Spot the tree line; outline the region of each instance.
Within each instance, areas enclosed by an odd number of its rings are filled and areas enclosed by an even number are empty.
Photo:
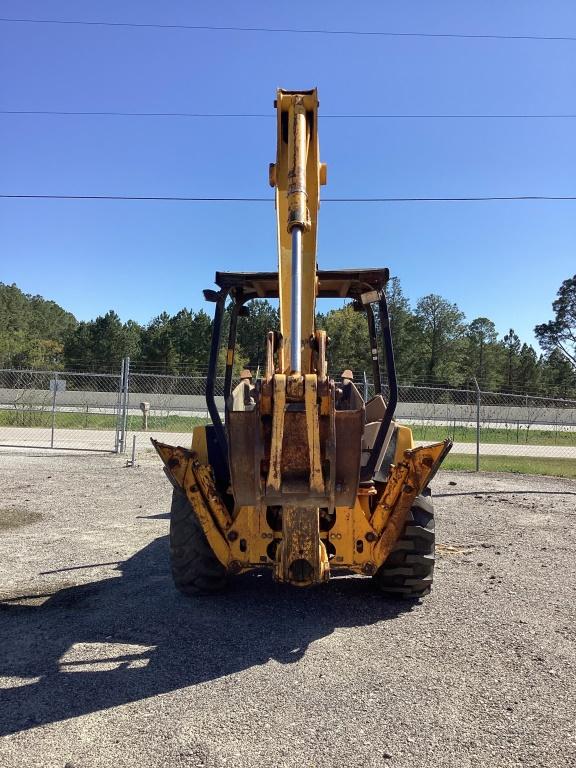
[[[484,390],[576,397],[576,276],[563,282],[553,306],[554,319],[534,329],[544,353],[540,354],[530,345],[522,341],[512,327],[501,337],[489,317],[477,317],[468,322],[458,306],[435,294],[424,295],[412,308],[397,278],[389,281],[388,298],[398,378],[401,383],[470,388],[475,378]],[[55,303],[38,296],[26,295],[15,286],[0,284],[0,362],[3,367],[63,370],[68,369],[105,372],[118,370],[123,357],[128,356],[139,369],[167,373],[205,374],[208,365],[212,320],[204,310],[194,311],[184,308],[173,315],[163,312],[144,326],[131,320],[124,323],[113,309],[92,321],[79,321]],[[330,374],[337,376],[343,368],[351,368],[360,379],[364,371],[371,377],[371,364],[366,317],[351,304],[317,315],[317,326],[326,330],[330,340],[328,351]],[[260,300],[249,303],[249,316],[239,318],[235,366],[263,370],[266,331],[279,327],[278,312],[269,301]],[[229,308],[225,316],[220,362],[224,364]]]

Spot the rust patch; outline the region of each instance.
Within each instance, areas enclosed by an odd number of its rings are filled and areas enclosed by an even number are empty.
[[[282,452],[282,466],[281,471],[283,480],[293,481],[300,480],[308,486],[309,482],[310,470],[306,417],[305,412],[287,412],[285,416]]]

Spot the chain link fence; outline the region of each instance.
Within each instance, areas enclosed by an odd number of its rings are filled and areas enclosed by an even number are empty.
[[[122,415],[126,386],[123,363],[122,369],[118,374],[0,369],[0,445],[21,448],[46,448],[66,450],[119,451],[123,449]]]
[[[449,437],[455,442],[451,455],[474,456],[474,468],[495,468],[497,464],[491,457],[513,457],[542,460],[548,462],[564,459],[576,460],[576,400],[572,400],[483,391],[477,387],[473,389],[451,389],[428,387],[400,386],[399,405],[396,412],[396,420],[412,425],[415,441],[429,442]]]
[[[126,358],[117,374],[10,370],[0,370],[0,446],[95,450],[122,453],[147,447],[149,436],[186,446],[190,445],[192,428],[209,420],[205,400],[206,377],[201,375],[166,375],[133,370]],[[452,389],[441,387],[400,385],[396,420],[411,426],[416,443],[433,442],[450,436],[454,442],[452,456],[466,457],[471,468],[493,468],[494,457],[514,457],[552,462],[564,459],[576,460],[576,400],[482,391],[478,388]],[[373,396],[374,387],[365,375],[356,383],[366,400]],[[224,411],[223,376],[214,383],[219,410]]]

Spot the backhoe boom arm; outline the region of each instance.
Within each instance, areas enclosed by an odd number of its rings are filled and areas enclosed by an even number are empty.
[[[276,99],[278,139],[276,163],[270,166],[270,183],[276,190],[276,207],[278,242],[280,326],[283,341],[279,367],[282,372],[311,372],[311,351],[308,343],[314,332],[316,289],[316,248],[320,185],[326,183],[326,166],[319,161],[317,91],[313,90],[297,92],[278,90]]]

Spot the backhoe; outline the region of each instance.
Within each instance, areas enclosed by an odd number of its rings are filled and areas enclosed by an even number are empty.
[[[212,424],[193,428],[191,448],[171,446],[152,440],[174,488],[170,524],[171,567],[176,586],[186,594],[212,593],[224,588],[230,575],[268,567],[277,581],[301,587],[322,583],[339,570],[371,576],[380,591],[415,600],[431,590],[434,562],[434,514],[429,484],[451,447],[450,440],[415,448],[409,428],[393,421],[398,394],[386,293],[389,269],[317,270],[316,250],[320,187],[326,183],[326,166],[319,160],[317,91],[305,91],[278,91],[275,104],[277,115],[277,156],[269,171],[269,182],[275,190],[278,242],[278,272],[216,272],[215,288],[204,291],[205,299],[215,305],[206,398]],[[375,395],[365,403],[348,370],[337,383],[328,373],[326,332],[314,326],[317,299],[347,299],[367,320]],[[279,299],[279,328],[268,330],[263,375],[254,381],[249,371],[232,387],[237,323],[252,299]],[[231,301],[224,385],[224,421],[216,403],[215,386],[224,311]]]

